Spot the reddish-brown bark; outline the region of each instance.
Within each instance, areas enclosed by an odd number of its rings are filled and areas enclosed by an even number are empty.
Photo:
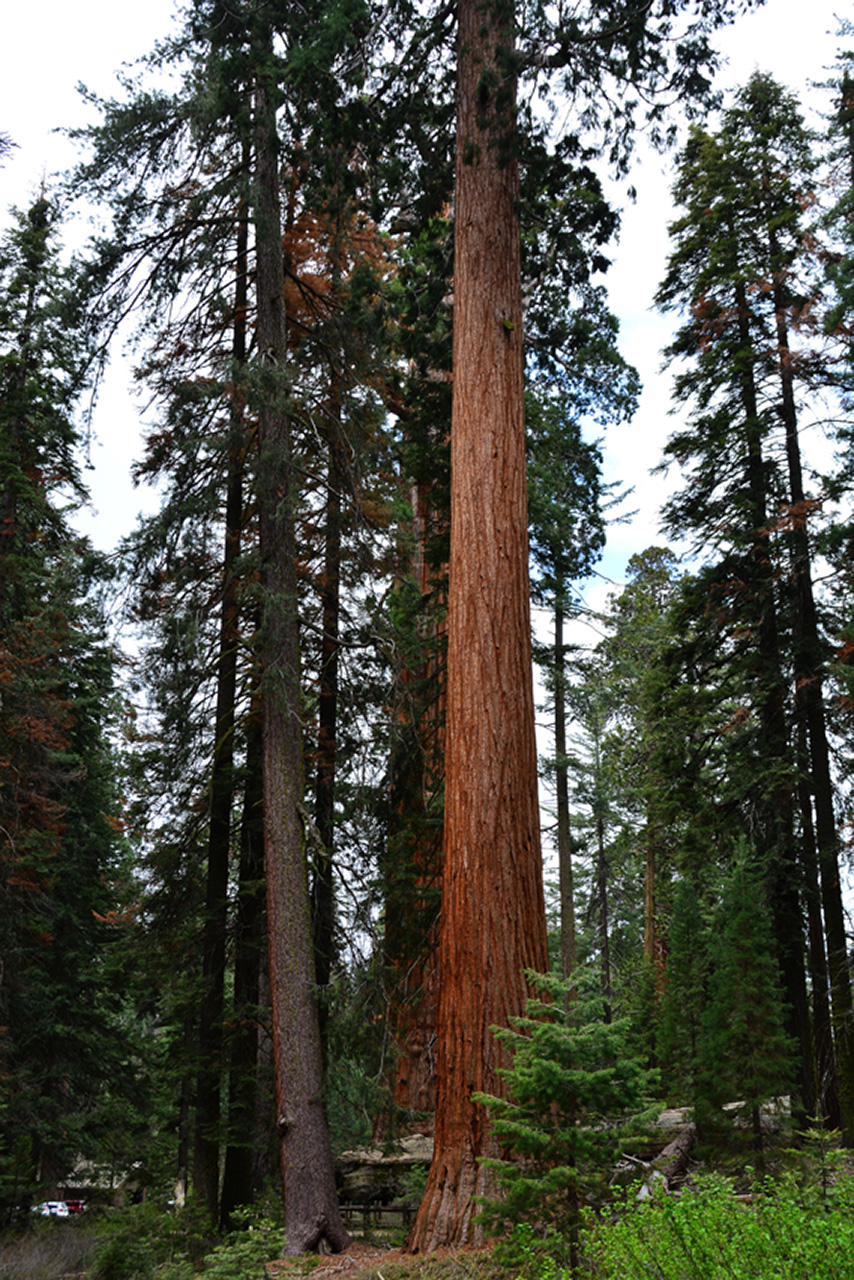
[[[512,46],[512,9],[503,6],[500,18],[473,0],[462,0],[459,6],[455,212],[454,349],[445,819],[442,914],[439,955],[438,1084],[434,1155],[426,1191],[409,1243],[414,1251],[477,1241],[475,1196],[488,1192],[489,1176],[477,1158],[496,1153],[485,1109],[472,1100],[475,1092],[500,1093],[502,1054],[490,1030],[523,1010],[526,994],[522,968],[546,969],[547,961],[539,833],[529,610],[519,226],[517,221],[518,171],[513,148],[515,86],[499,52]]]

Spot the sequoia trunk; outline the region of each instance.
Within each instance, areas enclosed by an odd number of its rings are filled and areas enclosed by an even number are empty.
[[[409,1247],[422,1250],[477,1241],[475,1197],[489,1191],[489,1175],[478,1158],[497,1153],[486,1110],[472,1099],[476,1092],[501,1093],[502,1054],[489,1029],[525,1009],[524,967],[545,970],[547,958],[539,832],[529,609],[520,250],[517,215],[518,169],[515,153],[515,83],[512,71],[512,5],[482,7],[476,0],[460,0],[458,38],[451,515],[449,585],[446,774],[442,917],[439,953],[438,1082],[434,1158]]]

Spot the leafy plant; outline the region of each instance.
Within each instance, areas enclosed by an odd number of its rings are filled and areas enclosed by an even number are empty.
[[[790,1184],[761,1183],[749,1206],[736,1199],[731,1182],[712,1175],[698,1181],[697,1192],[676,1197],[660,1195],[643,1202],[624,1196],[617,1219],[592,1221],[580,1242],[586,1265],[598,1280],[623,1280],[627,1277],[653,1277],[657,1280],[746,1280],[750,1277],[773,1276],[777,1280],[846,1280],[854,1275],[854,1221],[850,1215],[854,1183],[846,1177],[841,1204],[826,1213],[801,1203],[798,1190]]]
[[[231,1236],[206,1256],[204,1263],[204,1276],[213,1280],[260,1280],[266,1273],[265,1264],[282,1253],[283,1225],[262,1217]],[[163,1271],[157,1280],[184,1280],[183,1275]]]
[[[177,1212],[168,1212],[152,1200],[142,1204],[128,1207],[109,1221],[103,1242],[98,1249],[91,1272],[92,1280],[149,1280],[155,1276],[168,1275],[168,1280],[189,1280],[195,1264],[201,1261],[208,1243],[203,1229],[204,1217],[193,1202]]]

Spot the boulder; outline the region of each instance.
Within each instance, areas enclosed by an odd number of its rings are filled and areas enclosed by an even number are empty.
[[[433,1138],[420,1134],[414,1134],[382,1147],[362,1148],[343,1153],[336,1161],[336,1178],[341,1203],[354,1205],[387,1204],[407,1199],[409,1176],[415,1168],[428,1168],[432,1158]]]

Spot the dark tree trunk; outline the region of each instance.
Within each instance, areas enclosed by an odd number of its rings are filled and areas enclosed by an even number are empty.
[[[430,1127],[436,1103],[436,1048],[438,993],[437,952],[442,833],[441,798],[443,766],[444,670],[437,658],[437,646],[443,622],[438,621],[426,545],[435,520],[428,483],[423,482],[412,487],[413,549],[407,575],[417,587],[420,611],[414,620],[415,634],[399,647],[400,664],[395,673],[395,715],[397,731],[390,767],[388,850],[384,948],[390,988],[390,1018],[395,1056],[392,1080],[392,1106],[395,1111],[427,1113],[426,1127]],[[388,1117],[380,1116],[375,1136],[380,1139],[388,1128]]]
[[[228,1144],[226,1152],[221,1200],[221,1223],[225,1229],[231,1228],[234,1209],[251,1203],[253,1196],[253,1155],[258,1095],[258,1059],[260,976],[264,938],[264,877],[262,747],[260,709],[254,696],[246,731],[247,744],[235,934],[234,989],[229,1080]]]
[[[228,460],[221,613],[219,643],[214,754],[211,779],[207,874],[203,945],[203,986],[200,1013],[194,1168],[194,1188],[212,1223],[218,1220],[221,1090],[223,1074],[223,1021],[227,922],[227,898],[232,805],[234,786],[234,731],[239,631],[238,585],[235,567],[239,555],[243,512],[243,475],[245,444],[241,393],[233,388]],[[237,235],[237,273],[231,356],[236,369],[242,367],[246,358],[247,264],[248,212],[241,209]],[[244,168],[249,156],[244,152]]]
[[[461,0],[458,9],[457,122],[455,208],[454,328],[445,811],[442,914],[439,955],[438,1084],[434,1154],[424,1197],[409,1242],[414,1251],[478,1241],[475,1197],[490,1190],[491,1177],[478,1158],[498,1154],[485,1109],[471,1095],[503,1091],[499,1069],[507,1061],[489,1029],[524,1011],[526,996],[523,968],[546,969],[547,957],[539,832],[529,601],[524,417],[518,167],[514,153],[515,83],[511,69],[513,13],[503,4],[499,15],[474,0]]]
[[[812,563],[807,526],[808,511],[803,484],[792,367],[782,283],[777,282],[774,293],[778,354],[790,495],[789,517],[796,595],[796,608],[794,633],[796,708],[806,726],[809,745],[810,783],[815,809],[815,835],[823,903],[835,1048],[839,1108],[845,1145],[854,1146],[854,1013],[838,855],[839,841],[835,819],[823,690],[823,659],[812,582]],[[772,255],[776,247],[772,236]]]
[[[259,465],[258,504],[265,617],[261,635],[263,726],[264,831],[267,894],[268,947],[277,1113],[276,1118],[285,1218],[286,1252],[294,1254],[326,1245],[337,1253],[350,1242],[339,1213],[329,1136],[322,1101],[323,1078],[306,853],[295,537],[293,508],[294,482],[286,382],[286,342],[276,119],[263,63],[273,61],[271,38],[256,48],[262,65],[255,88],[255,204],[257,315],[260,397],[258,409]]]
[[[177,1185],[176,1192],[178,1199],[182,1202],[186,1199],[190,1183],[189,1179],[192,1138],[191,1122],[193,1097],[193,1078],[186,1067],[181,1077],[178,1110]],[[185,1064],[191,1062],[195,1044],[196,1019],[194,1010],[187,1009],[184,1014],[183,1037],[183,1059]]]
[[[759,806],[764,856],[776,947],[787,1004],[786,1030],[798,1046],[798,1087],[792,1110],[803,1121],[815,1108],[814,1052],[806,988],[802,915],[800,905],[801,876],[794,841],[794,790],[793,763],[785,716],[785,682],[780,651],[773,569],[768,541],[767,472],[762,450],[762,432],[752,365],[745,359],[741,387],[745,418],[745,480],[749,502],[748,607],[753,609],[756,638],[754,680],[769,784],[764,787]],[[739,283],[735,295],[742,352],[747,353],[753,349],[745,287]]]
[[[818,1112],[829,1129],[841,1128],[841,1117],[838,1094],[829,993],[829,985],[821,905],[821,894],[818,876],[818,861],[814,827],[811,790],[808,779],[808,749],[805,723],[798,724],[798,745],[799,773],[798,792],[801,821],[808,950],[811,986],[816,1067],[816,1093]]]
[[[321,586],[322,625],[318,711],[317,771],[315,789],[315,819],[318,838],[314,846],[312,888],[312,920],[316,979],[319,990],[319,1009],[321,1038],[325,1063],[329,989],[334,953],[334,886],[333,881],[335,780],[337,740],[338,683],[340,648],[339,624],[340,606],[341,508],[342,473],[339,464],[341,412],[336,375],[333,371],[327,423],[327,474],[323,572]]]
[[[554,700],[554,721],[556,768],[555,772],[560,911],[561,963],[564,980],[571,978],[577,963],[577,945],[574,900],[574,885],[569,802],[566,725],[566,692],[564,638],[564,613],[560,600],[563,588],[561,583],[557,592],[558,602],[555,607],[554,667],[555,671]]]

